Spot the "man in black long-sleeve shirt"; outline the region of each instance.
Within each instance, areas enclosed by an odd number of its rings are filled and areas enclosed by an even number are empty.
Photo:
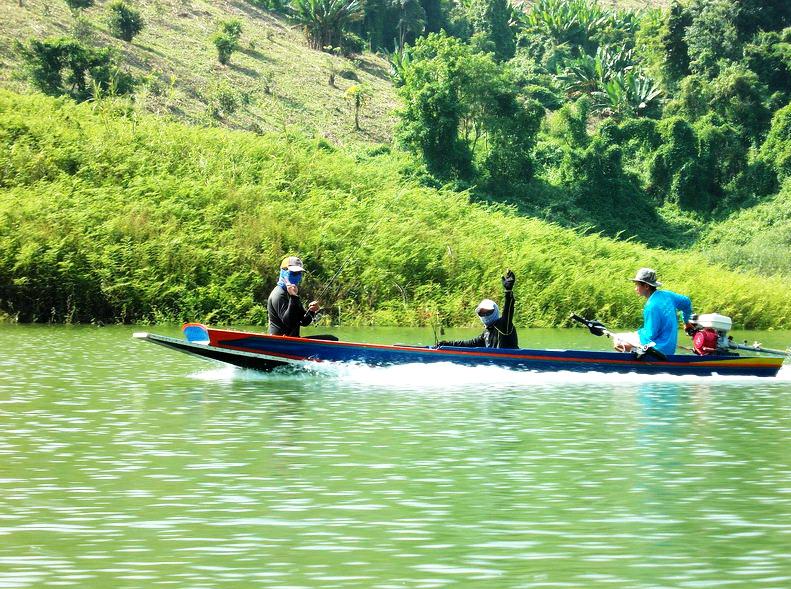
[[[443,341],[438,342],[438,346],[473,347],[504,348],[518,348],[517,332],[513,324],[513,319],[515,302],[512,290],[515,282],[515,274],[509,269],[502,279],[504,291],[504,306],[502,316],[496,303],[489,299],[483,299],[476,309],[476,313],[484,324],[485,328],[482,334],[469,340]]]
[[[304,270],[300,258],[295,256],[285,257],[281,264],[279,281],[268,297],[267,305],[269,321],[269,334],[300,337],[300,326],[310,325],[319,309],[319,302],[311,301],[306,312],[298,296],[298,286],[302,279]]]

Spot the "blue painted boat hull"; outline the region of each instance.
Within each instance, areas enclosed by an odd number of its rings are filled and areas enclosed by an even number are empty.
[[[783,358],[759,357],[672,355],[664,361],[649,359],[636,359],[632,354],[606,351],[507,349],[443,347],[439,349],[421,346],[402,346],[333,341],[214,329],[195,323],[184,325],[185,340],[150,334],[136,334],[141,338],[166,347],[209,359],[217,360],[242,367],[268,371],[282,366],[319,362],[350,362],[381,366],[399,364],[448,362],[469,366],[492,365],[515,370],[631,373],[693,375],[705,376],[714,374],[768,377],[776,376],[783,362]]]

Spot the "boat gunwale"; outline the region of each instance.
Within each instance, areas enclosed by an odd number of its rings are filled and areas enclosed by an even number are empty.
[[[611,364],[627,366],[668,366],[712,368],[754,368],[765,369],[783,365],[784,358],[749,356],[714,356],[674,355],[670,357],[681,357],[686,360],[665,360],[657,361],[638,359],[632,357],[622,358],[573,356],[568,354],[584,353],[582,354],[631,355],[627,353],[594,350],[556,350],[560,355],[544,355],[548,350],[524,348],[516,348],[520,353],[513,353],[506,349],[466,348],[451,346],[436,348],[428,346],[418,346],[337,341],[281,335],[266,334],[227,329],[211,328],[204,326],[209,334],[211,344],[215,347],[237,351],[258,354],[264,353],[291,360],[325,361],[308,355],[297,356],[280,352],[251,352],[249,347],[236,346],[230,343],[216,344],[211,332],[238,335],[239,340],[249,337],[263,340],[284,341],[330,347],[374,349],[379,350],[461,357],[494,359],[498,358],[522,360],[571,362],[587,364]]]

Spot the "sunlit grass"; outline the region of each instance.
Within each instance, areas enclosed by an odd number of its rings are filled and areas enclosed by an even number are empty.
[[[343,154],[296,133],[257,134],[170,124],[130,111],[116,101],[80,105],[38,96],[19,96],[0,90],[0,302],[4,311],[23,320],[197,320],[218,323],[264,323],[266,297],[276,278],[279,260],[288,253],[300,254],[310,272],[302,294],[320,299],[334,322],[387,325],[474,325],[474,307],[481,297],[501,298],[500,275],[508,267],[517,272],[517,324],[547,326],[564,324],[572,311],[597,317],[615,326],[639,323],[642,303],[629,280],[639,266],[655,267],[668,288],[691,295],[697,311],[730,314],[739,328],[791,327],[791,296],[785,281],[727,271],[709,264],[699,254],[670,252],[578,233],[519,215],[509,208],[470,203],[467,194],[423,187],[403,179],[400,154]]]

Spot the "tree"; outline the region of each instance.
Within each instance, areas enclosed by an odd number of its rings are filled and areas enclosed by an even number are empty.
[[[460,131],[464,109],[461,103],[462,83],[461,70],[463,66],[460,62],[469,57],[471,52],[459,40],[440,33],[417,40],[415,47],[411,51],[409,62],[402,72],[403,83],[397,91],[405,103],[399,114],[397,136],[400,142],[409,149],[420,155],[430,172],[440,177],[469,177],[471,173],[472,154],[467,139],[461,140]]]
[[[445,19],[442,6],[442,0],[421,0],[421,4],[425,13],[425,29],[426,33],[439,32],[445,23]]]
[[[424,30],[426,19],[425,11],[418,0],[392,0],[392,6],[397,10],[398,18],[396,28],[398,32],[398,47],[404,47],[407,42],[413,42],[417,35],[420,35]]]
[[[474,32],[482,35],[491,46],[498,61],[505,61],[514,57],[516,45],[514,32],[510,25],[514,17],[514,10],[508,0],[472,0],[469,6],[470,16]]]
[[[224,65],[229,63],[232,53],[238,49],[240,39],[242,31],[242,23],[237,19],[228,19],[220,22],[217,29],[211,39],[217,50],[218,54],[218,61]]]
[[[739,129],[746,142],[758,143],[769,126],[771,114],[766,104],[768,97],[768,90],[760,81],[755,73],[738,64],[732,64],[723,68],[721,72],[708,86],[709,104],[711,109],[718,113],[723,119]]]
[[[791,178],[791,103],[776,112],[773,117],[772,124],[766,140],[762,146],[759,153],[761,159],[771,165],[780,180]]]
[[[667,17],[666,30],[662,33],[661,41],[665,51],[664,74],[669,86],[674,87],[685,76],[689,74],[690,68],[689,48],[686,39],[686,31],[692,22],[692,15],[680,3],[674,0]]]
[[[496,63],[490,54],[477,53],[457,39],[441,33],[418,39],[401,74],[404,83],[397,89],[405,104],[400,111],[397,135],[400,142],[420,156],[431,172],[441,178],[472,179],[475,175],[492,185],[529,179],[532,175],[530,153],[544,110],[537,102],[520,98],[518,88],[506,73],[506,68]]]
[[[108,23],[110,31],[112,35],[127,42],[131,42],[134,37],[139,34],[143,27],[143,21],[140,12],[123,0],[116,0],[108,6]]]
[[[361,0],[293,0],[291,8],[291,16],[302,27],[310,48],[318,50],[341,46],[344,33],[348,28],[350,24],[363,18],[364,14]]]
[[[360,131],[359,116],[361,110],[369,101],[372,95],[372,90],[367,84],[357,84],[348,88],[345,94],[347,100],[351,101],[354,111],[354,116],[355,130]]]
[[[771,100],[777,104],[786,104],[791,98],[791,26],[780,33],[776,32],[760,32],[753,38],[752,42],[745,45],[743,62],[751,71],[755,72],[762,83],[766,85],[771,93],[777,93]]]
[[[738,0],[738,9],[735,15],[735,23],[740,39],[744,42],[750,41],[758,31],[768,32],[779,31],[791,25],[791,3],[786,0]]]
[[[734,61],[738,60],[741,47],[735,22],[735,18],[738,11],[732,0],[695,0],[689,10],[694,15],[690,24],[686,30],[684,39],[687,44],[691,71],[712,78],[718,74],[723,61]]]

